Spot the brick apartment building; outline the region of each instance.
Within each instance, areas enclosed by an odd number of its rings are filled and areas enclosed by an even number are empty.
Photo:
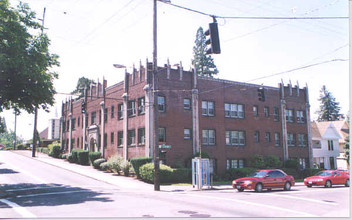
[[[158,104],[159,144],[171,145],[171,149],[164,149],[161,158],[166,165],[174,165],[180,163],[186,165],[193,155],[200,150],[208,152],[217,172],[222,172],[229,168],[246,167],[251,156],[255,154],[268,155],[276,155],[283,161],[290,158],[299,160],[302,168],[312,166],[312,159],[310,127],[310,109],[307,86],[302,89],[297,86],[279,84],[278,88],[197,76],[194,71],[184,71],[181,65],[176,69],[172,69],[169,64],[158,68]],[[132,74],[125,73],[125,80],[108,88],[105,79],[102,84],[98,83],[87,90],[86,97],[78,100],[69,100],[62,104],[62,135],[61,140],[62,146],[68,153],[74,148],[80,148],[102,152],[105,159],[117,153],[126,159],[136,157],[153,155],[153,111],[152,72],[141,65],[139,70],[134,69]],[[257,92],[260,87],[264,88],[265,101],[259,101]],[[83,99],[86,103],[86,113],[81,113],[81,105]],[[151,64],[147,62],[148,69],[152,69]]]

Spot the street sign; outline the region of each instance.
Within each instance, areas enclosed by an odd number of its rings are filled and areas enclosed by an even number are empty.
[[[171,149],[171,145],[167,145],[163,144],[158,146],[160,147],[159,148],[167,149]]]

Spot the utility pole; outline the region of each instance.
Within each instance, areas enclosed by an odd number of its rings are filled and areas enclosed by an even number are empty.
[[[32,157],[35,157],[36,145],[37,136],[36,138],[37,131],[36,133],[37,129],[37,120],[38,108],[39,107],[35,106],[34,119],[34,123],[33,140]],[[38,19],[42,21],[41,33],[43,34],[44,29],[45,15],[46,9],[44,6],[43,17],[42,19]]]
[[[160,177],[159,173],[160,169],[159,158],[159,140],[158,135],[159,137],[158,120],[158,96],[157,91],[158,87],[157,66],[157,0],[154,0],[153,11],[153,84],[154,106],[154,130],[153,134],[154,142],[153,159],[154,163],[154,190],[156,191],[160,191]]]

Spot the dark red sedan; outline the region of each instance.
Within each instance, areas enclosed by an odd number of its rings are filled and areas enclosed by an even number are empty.
[[[270,190],[274,188],[282,188],[285,190],[290,190],[291,188],[295,183],[293,176],[289,176],[281,170],[277,169],[267,169],[265,170],[259,170],[252,173],[246,177],[237,179],[232,182],[232,186],[240,192],[244,191],[244,189],[248,189],[253,190],[253,188],[256,192],[260,192],[264,189]]]
[[[308,187],[317,186],[324,186],[328,188],[333,186],[331,185],[344,185],[348,188],[350,184],[349,173],[347,172],[335,170],[325,170],[319,172],[313,176],[305,178],[304,180],[304,184]]]

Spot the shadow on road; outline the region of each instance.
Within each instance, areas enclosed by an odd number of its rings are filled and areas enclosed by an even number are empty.
[[[23,183],[19,184],[5,184],[0,186],[0,191],[6,192],[6,196],[3,196],[4,199],[10,200],[23,207],[42,206],[55,206],[84,203],[91,201],[110,202],[114,201],[104,196],[109,194],[107,193],[97,192],[92,190],[79,187],[73,187],[68,185],[54,184],[32,184]],[[0,209],[5,207],[0,205]]]
[[[0,169],[0,174],[9,174],[20,173],[11,169],[3,168],[4,169]]]

